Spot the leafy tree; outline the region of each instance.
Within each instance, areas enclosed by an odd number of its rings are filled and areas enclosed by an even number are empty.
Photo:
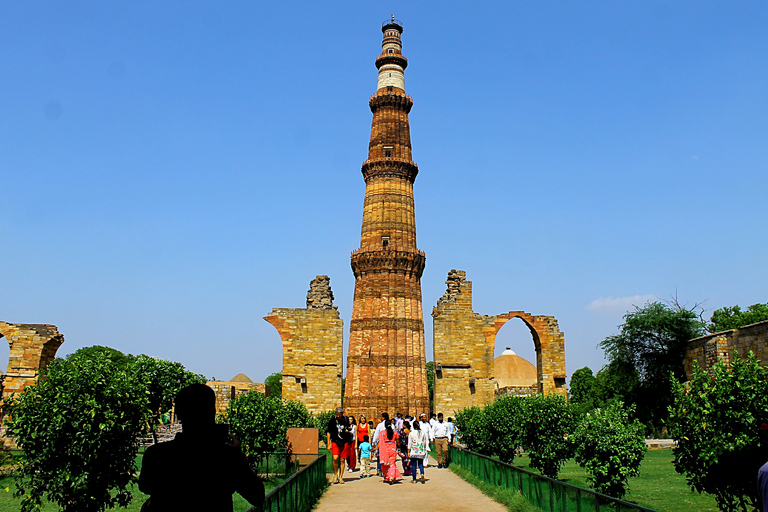
[[[699,492],[705,492],[715,495],[718,506],[722,511],[749,510],[758,505],[755,478],[760,467],[768,457],[768,370],[759,366],[757,359],[751,352],[746,359],[734,358],[730,368],[720,361],[715,365],[711,376],[694,364],[692,371],[693,376],[687,387],[676,381],[674,389],[675,402],[670,415],[671,435],[677,442],[674,464],[678,472],[684,473],[690,486]]]
[[[556,478],[563,463],[573,456],[574,448],[568,437],[573,434],[577,422],[565,398],[560,395],[545,396],[538,394],[527,398],[521,402],[523,419],[521,427],[521,440],[523,448],[528,451],[531,466],[539,470],[543,474],[552,478]]]
[[[434,362],[429,360],[426,364],[426,369],[428,389],[429,403],[430,411],[434,410]]]
[[[637,407],[637,417],[652,429],[659,431],[668,413],[668,407],[672,402],[672,378],[681,378],[685,375],[683,362],[687,341],[703,334],[703,325],[695,311],[676,304],[670,305],[660,302],[653,302],[626,314],[619,334],[610,336],[600,343],[612,366],[615,362],[624,373],[630,368],[637,372],[638,385],[634,391],[634,400]]]
[[[130,365],[134,359],[134,356],[125,354],[119,350],[109,347],[97,345],[92,346],[83,347],[70,354],[66,355],[66,359],[70,361],[77,359],[93,359],[99,356],[103,356],[115,363],[118,368],[125,369]]]
[[[230,401],[229,406],[224,415],[226,420],[229,424],[231,434],[235,436],[242,444],[241,448],[251,464],[258,464],[267,454],[283,450],[287,447],[286,433],[288,428],[313,427],[312,418],[306,408],[301,402],[265,396],[255,391],[238,395]]]
[[[746,311],[742,311],[738,305],[731,307],[725,307],[714,311],[711,319],[711,323],[707,325],[707,330],[713,333],[727,330],[736,329],[744,326],[763,321],[768,320],[768,304],[757,303],[748,307]]]
[[[640,382],[638,372],[632,364],[626,361],[620,360],[614,360],[599,371],[595,378],[594,397],[594,407],[602,407],[610,403],[618,401],[625,403],[636,403],[640,392]]]
[[[265,379],[265,383],[269,388],[269,395],[272,397],[282,398],[282,375],[279,371],[270,375]]]
[[[489,447],[488,430],[485,425],[486,424],[485,411],[479,407],[474,406],[457,411],[454,423],[459,433],[462,442],[469,450],[485,454],[489,453]]]
[[[198,383],[205,384],[207,380],[204,376],[186,370],[183,364],[153,357],[142,354],[134,358],[129,368],[142,384],[148,394],[150,415],[148,419],[152,435],[156,438],[155,427],[161,415],[166,412],[171,411],[175,397],[181,389],[191,384]]]
[[[327,428],[331,418],[335,416],[335,410],[329,410],[324,412],[312,415],[311,422],[311,426],[318,429],[319,442],[320,441],[326,442],[326,434]],[[372,437],[373,432],[369,433]]]
[[[94,353],[86,357],[74,357],[67,360],[55,359],[42,374],[37,383],[26,387],[20,395],[14,396],[3,402],[11,416],[7,423],[8,430],[25,454],[19,461],[15,495],[22,498],[21,512],[37,510],[45,500],[56,503],[63,512],[83,512],[102,511],[117,505],[126,507],[132,498],[129,486],[136,469],[135,458],[138,451],[138,439],[147,410],[147,394],[131,373],[122,369],[105,354]]]
[[[624,496],[629,476],[637,476],[646,448],[643,433],[643,426],[636,420],[630,422],[628,414],[621,402],[615,402],[604,408],[599,408],[587,413],[575,431],[572,441],[576,448],[575,461],[588,472],[587,480],[592,488],[601,493],[620,498]]]
[[[497,455],[503,462],[512,463],[519,447],[523,441],[523,433],[522,428],[524,413],[524,398],[511,395],[503,396],[488,404],[484,409],[484,426],[486,430],[485,441],[485,455]]]
[[[569,394],[569,399],[572,404],[581,404],[590,403],[593,399],[594,388],[596,383],[596,379],[592,371],[589,367],[584,367],[573,372],[571,378],[571,382]]]

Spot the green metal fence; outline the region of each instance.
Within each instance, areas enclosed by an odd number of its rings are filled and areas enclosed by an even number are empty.
[[[326,473],[326,457],[323,453],[309,464],[293,474],[267,494],[263,507],[252,507],[246,512],[305,512],[310,510],[320,497],[328,484]]]
[[[519,492],[532,504],[545,512],[633,512],[638,511],[653,512],[657,511],[562,482],[545,476],[530,472],[492,458],[452,445],[449,449],[451,463],[462,467],[481,480],[489,484]]]
[[[292,474],[298,470],[299,466],[294,457],[292,457],[288,451],[265,453],[252,467],[258,476],[267,478],[274,477],[286,477]]]

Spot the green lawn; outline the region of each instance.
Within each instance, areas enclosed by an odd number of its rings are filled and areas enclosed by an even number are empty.
[[[639,476],[630,478],[628,492],[624,499],[661,512],[719,512],[713,496],[706,494],[701,494],[691,491],[687,484],[684,476],[676,472],[672,463],[673,458],[672,449],[650,450],[645,455],[641,467]],[[560,472],[559,479],[572,485],[588,489],[585,471],[571,459]],[[538,473],[538,471],[529,467],[527,456],[515,458],[514,464],[525,469]]]
[[[0,478],[0,512],[18,512],[20,509],[20,499],[14,498],[13,494],[15,490],[14,479],[11,477]],[[117,508],[112,510],[120,511],[123,510],[133,512],[139,512],[143,503],[145,502],[148,496],[140,492],[137,485],[134,485],[132,490],[134,498],[128,507],[124,509]],[[251,505],[237,493],[233,497],[233,506],[235,511],[246,511]],[[264,482],[267,493],[282,482],[282,478],[274,477]],[[52,504],[48,504],[42,509],[47,512],[56,512],[59,508]],[[142,449],[136,459],[137,467],[141,469],[143,449]]]

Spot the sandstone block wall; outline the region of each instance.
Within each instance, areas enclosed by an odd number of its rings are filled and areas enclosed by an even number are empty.
[[[734,349],[740,358],[746,357],[751,350],[755,354],[761,366],[768,366],[768,320],[737,329],[712,334],[689,341],[686,350],[684,365],[688,380],[692,379],[692,369],[693,361],[697,361],[699,366],[706,371],[710,371],[719,358],[728,364],[731,360]]]
[[[263,318],[276,328],[283,342],[282,398],[302,401],[311,413],[319,413],[341,406],[341,384],[343,369],[343,324],[336,307],[332,305],[333,296],[327,276],[319,276],[312,281],[307,300],[307,308],[274,308],[272,312]]]
[[[451,270],[448,275],[446,292],[433,310],[434,352],[435,377],[434,382],[434,410],[451,417],[458,410],[473,406],[482,406],[496,397],[496,386],[493,380],[495,339],[498,332],[505,323],[513,318],[521,318],[531,332],[537,356],[537,390],[541,393],[555,393],[567,395],[565,380],[564,335],[560,332],[556,319],[550,316],[534,316],[522,311],[514,311],[496,316],[480,315],[472,311],[472,282],[466,280],[466,271]]]
[[[4,379],[3,398],[19,392],[26,386],[34,383],[41,370],[45,368],[54,358],[58,349],[64,341],[64,337],[58,331],[56,326],[43,324],[15,324],[0,322],[0,338],[4,337],[8,340],[10,348],[8,368]]]
[[[472,311],[472,282],[466,280],[466,272],[453,270],[448,275],[447,290],[433,310],[434,362],[434,412],[441,412],[447,416],[454,416],[456,411],[470,406],[482,406],[494,399],[494,384],[492,380],[495,336],[496,336],[495,317],[477,314]]]
[[[216,408],[217,414],[223,413],[229,405],[230,400],[241,394],[254,390],[262,394],[266,394],[266,385],[263,383],[252,383],[233,381],[209,381],[206,384],[213,389],[216,395]]]

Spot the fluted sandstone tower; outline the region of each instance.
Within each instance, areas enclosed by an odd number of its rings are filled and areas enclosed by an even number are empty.
[[[425,254],[417,248],[414,207],[413,184],[419,169],[412,159],[408,115],[413,104],[412,98],[405,94],[403,74],[408,62],[402,54],[402,24],[393,18],[383,23],[382,52],[375,61],[378,72],[377,93],[368,101],[373,115],[368,157],[362,166],[362,173],[366,184],[360,248],[352,253],[351,264],[355,277],[355,292],[350,330],[345,397],[345,410],[356,415],[365,414],[368,419],[378,420],[380,412],[421,413],[429,410],[420,278],[425,266]]]

